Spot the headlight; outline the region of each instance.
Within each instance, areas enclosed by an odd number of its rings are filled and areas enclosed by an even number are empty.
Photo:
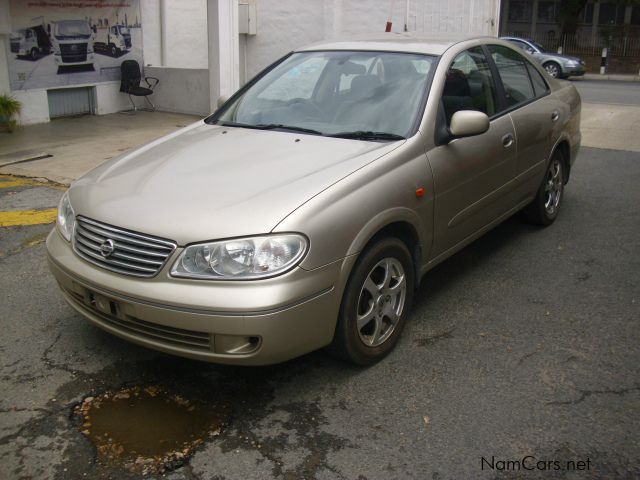
[[[75,215],[68,196],[68,192],[65,192],[59,203],[57,217],[57,225],[60,232],[67,241],[70,241],[73,231],[75,223]]]
[[[568,65],[566,66],[575,67],[579,65],[579,62],[571,60],[570,60],[566,62],[567,64]]]
[[[308,242],[304,236],[297,234],[275,234],[271,235],[242,238],[224,241],[199,244],[186,247],[171,269],[171,275],[178,277],[206,279],[235,280],[255,279],[270,277],[283,273],[298,264],[306,252]]]

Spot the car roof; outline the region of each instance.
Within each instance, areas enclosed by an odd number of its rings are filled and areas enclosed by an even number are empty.
[[[296,51],[343,50],[368,51],[382,51],[418,53],[441,56],[452,45],[468,40],[496,40],[496,37],[471,37],[458,34],[454,35],[431,37],[418,35],[411,33],[388,33],[382,34],[323,41],[294,50]]]

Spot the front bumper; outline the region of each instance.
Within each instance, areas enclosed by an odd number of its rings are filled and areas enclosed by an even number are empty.
[[[88,53],[86,56],[86,60],[81,61],[77,62],[65,61],[61,58],[63,57],[59,54],[54,54],[54,63],[58,66],[71,66],[88,65],[94,63],[94,53]]]
[[[135,278],[104,270],[85,261],[73,252],[70,244],[54,229],[47,239],[49,266],[69,304],[96,326],[131,342],[168,353],[210,362],[251,365],[264,365],[282,362],[320,348],[330,343],[333,337],[342,293],[342,272],[349,270],[354,259],[347,259],[310,271],[297,268],[279,277],[256,281],[231,282],[186,280],[169,277],[168,270],[181,250],[177,250],[158,275],[152,278]],[[254,343],[231,352],[235,338],[251,338]]]
[[[586,72],[586,68],[584,65],[580,65],[576,67],[563,67],[563,73],[567,76],[583,76]]]

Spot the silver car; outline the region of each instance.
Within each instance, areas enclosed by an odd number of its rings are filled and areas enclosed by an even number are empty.
[[[327,42],[297,49],[262,72],[207,118],[105,163],[71,185],[60,204],[57,225],[47,239],[48,261],[68,303],[94,325],[132,342],[169,353],[214,362],[253,365],[277,363],[323,347],[356,364],[369,364],[382,358],[396,345],[423,274],[521,209],[530,221],[547,226],[555,221],[580,143],[580,98],[572,84],[552,79],[508,42],[493,38],[441,42],[390,34],[380,39]]]
[[[552,78],[567,78],[571,76],[583,76],[586,72],[586,66],[585,61],[577,57],[569,56],[547,51],[542,45],[530,39],[526,39],[514,37],[500,37],[508,41],[517,46],[522,50],[532,55],[538,61]]]

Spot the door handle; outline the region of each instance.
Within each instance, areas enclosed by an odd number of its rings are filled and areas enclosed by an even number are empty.
[[[514,138],[512,134],[510,133],[506,134],[502,137],[502,143],[504,148],[508,148],[512,146],[514,142]]]
[[[559,114],[558,111],[553,111],[551,118],[552,122],[556,122],[559,118]]]

